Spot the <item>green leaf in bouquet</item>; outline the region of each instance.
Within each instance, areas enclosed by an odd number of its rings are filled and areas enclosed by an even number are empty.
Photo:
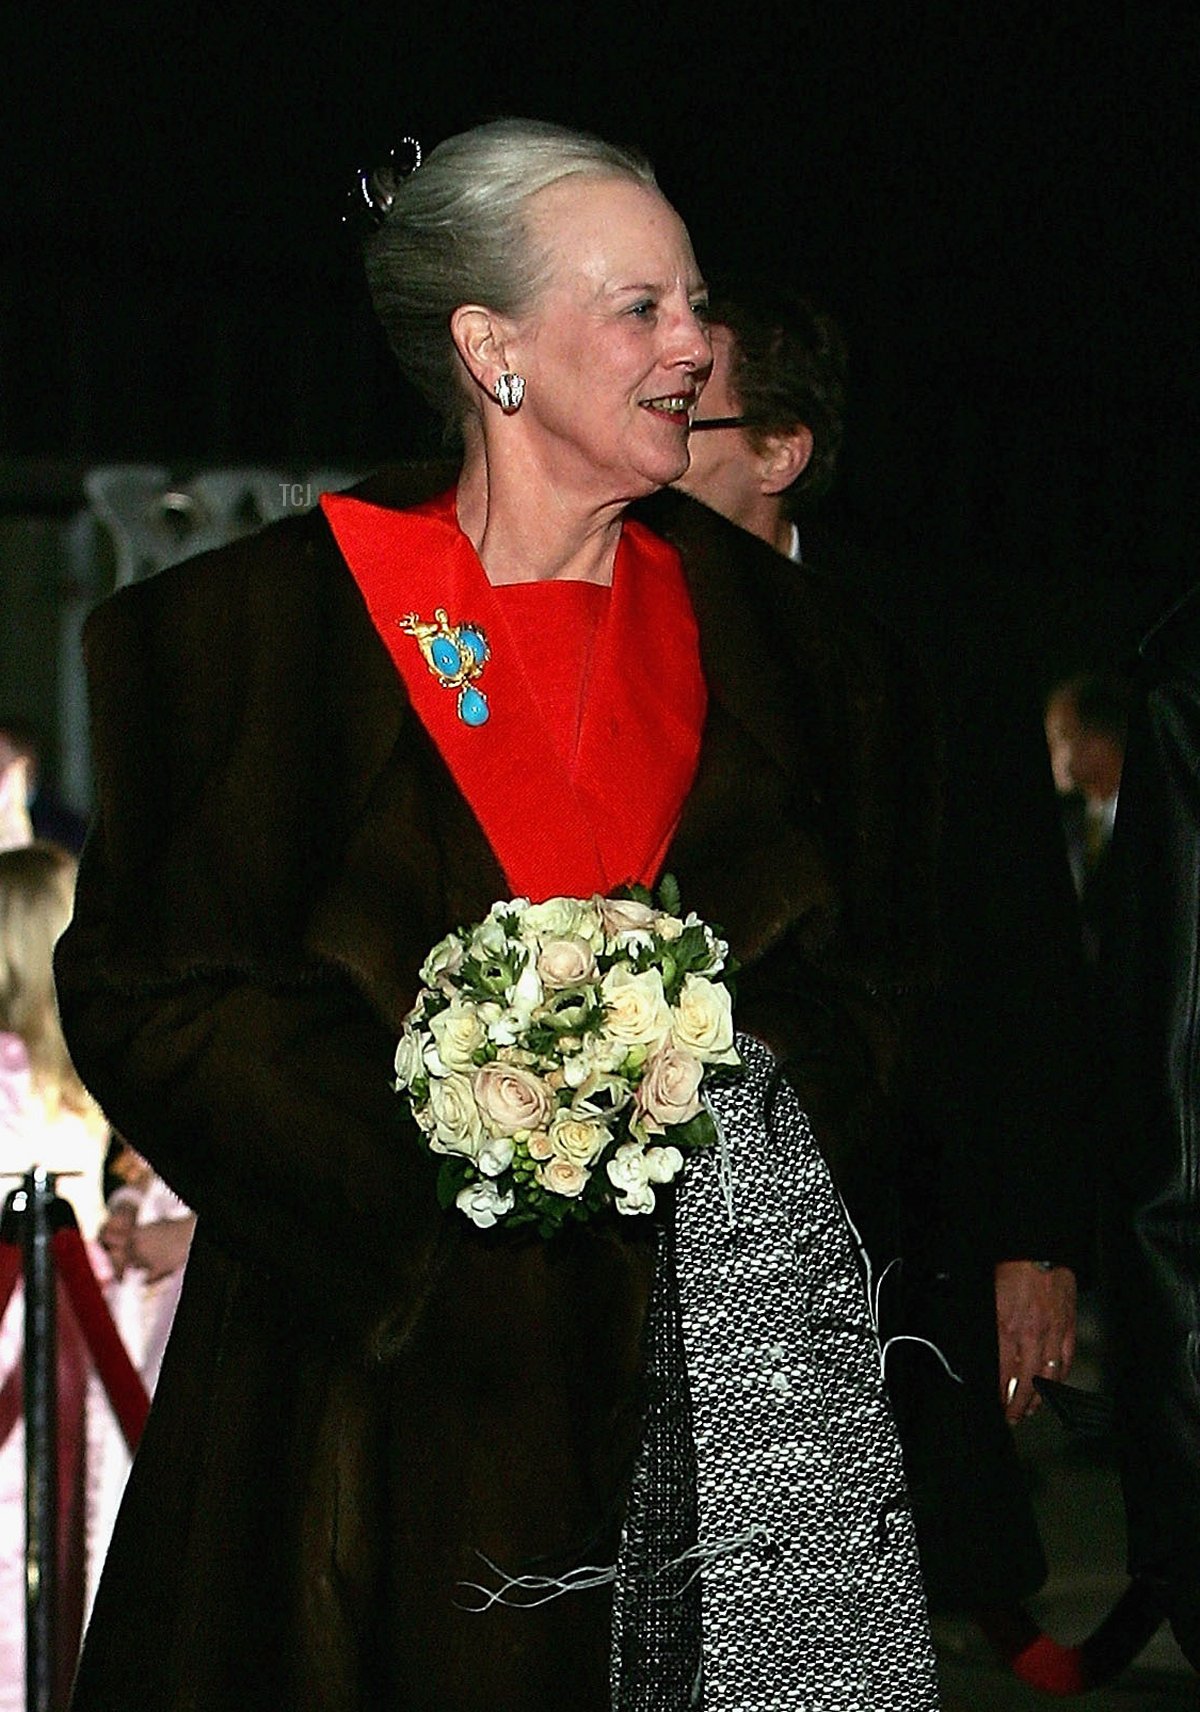
[[[436,1193],[439,1205],[444,1211],[453,1208],[458,1192],[470,1182],[475,1180],[476,1174],[466,1160],[453,1156],[445,1156],[442,1160],[436,1182]]]
[[[698,968],[706,968],[712,960],[710,945],[703,926],[699,924],[694,924],[686,928],[675,943],[674,949],[675,959],[681,971],[690,972]]]
[[[682,914],[680,888],[675,875],[667,873],[661,877],[658,887],[658,907],[667,915],[678,917]]]
[[[665,1140],[668,1144],[676,1146],[681,1152],[713,1146],[716,1139],[716,1129],[712,1118],[707,1111],[702,1111],[683,1124],[667,1126]]]
[[[649,943],[636,944],[622,952],[618,957],[611,962],[626,961],[634,974],[642,974],[652,967],[658,966],[661,956],[662,941],[655,940]]]

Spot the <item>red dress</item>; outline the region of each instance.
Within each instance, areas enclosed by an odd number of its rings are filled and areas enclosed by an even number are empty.
[[[413,704],[497,855],[513,894],[539,900],[556,894],[582,896],[657,877],[695,774],[706,705],[695,621],[677,551],[635,523],[625,522],[617,552],[611,589],[566,581],[493,587],[457,520],[453,492],[411,511],[396,512],[337,495],[322,499],[324,513]],[[483,663],[469,678],[436,669],[429,656],[452,666],[468,646]]]

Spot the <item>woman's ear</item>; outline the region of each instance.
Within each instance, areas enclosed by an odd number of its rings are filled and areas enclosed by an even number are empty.
[[[770,434],[764,438],[759,454],[760,462],[760,489],[765,496],[783,493],[796,481],[811,459],[814,441],[812,431],[802,424],[789,432]]]
[[[504,356],[506,323],[494,312],[480,305],[466,304],[455,309],[450,318],[450,331],[460,357],[475,381],[486,392],[492,395],[497,378],[508,368]]]

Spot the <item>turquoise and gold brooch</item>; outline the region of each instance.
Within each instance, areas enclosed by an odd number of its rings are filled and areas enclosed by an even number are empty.
[[[458,717],[469,727],[480,727],[488,721],[490,711],[486,697],[474,684],[491,655],[485,635],[480,627],[471,624],[451,625],[443,608],[435,609],[434,622],[423,621],[415,613],[397,621],[401,629],[416,640],[429,669],[444,687],[459,690],[457,706]]]

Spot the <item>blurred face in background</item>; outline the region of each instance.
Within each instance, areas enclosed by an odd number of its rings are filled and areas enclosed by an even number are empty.
[[[1065,796],[1077,791],[1089,801],[1098,803],[1110,800],[1119,790],[1124,750],[1115,736],[1080,721],[1075,695],[1068,687],[1052,693],[1046,705],[1045,730],[1056,790]]]
[[[688,470],[679,478],[678,486],[723,515],[738,520],[744,515],[748,498],[752,500],[759,492],[759,459],[744,429],[732,427],[695,432],[690,436]],[[700,421],[740,416],[741,404],[732,389],[731,374],[734,352],[734,337],[728,328],[714,324],[710,329],[712,368],[696,418]]]

